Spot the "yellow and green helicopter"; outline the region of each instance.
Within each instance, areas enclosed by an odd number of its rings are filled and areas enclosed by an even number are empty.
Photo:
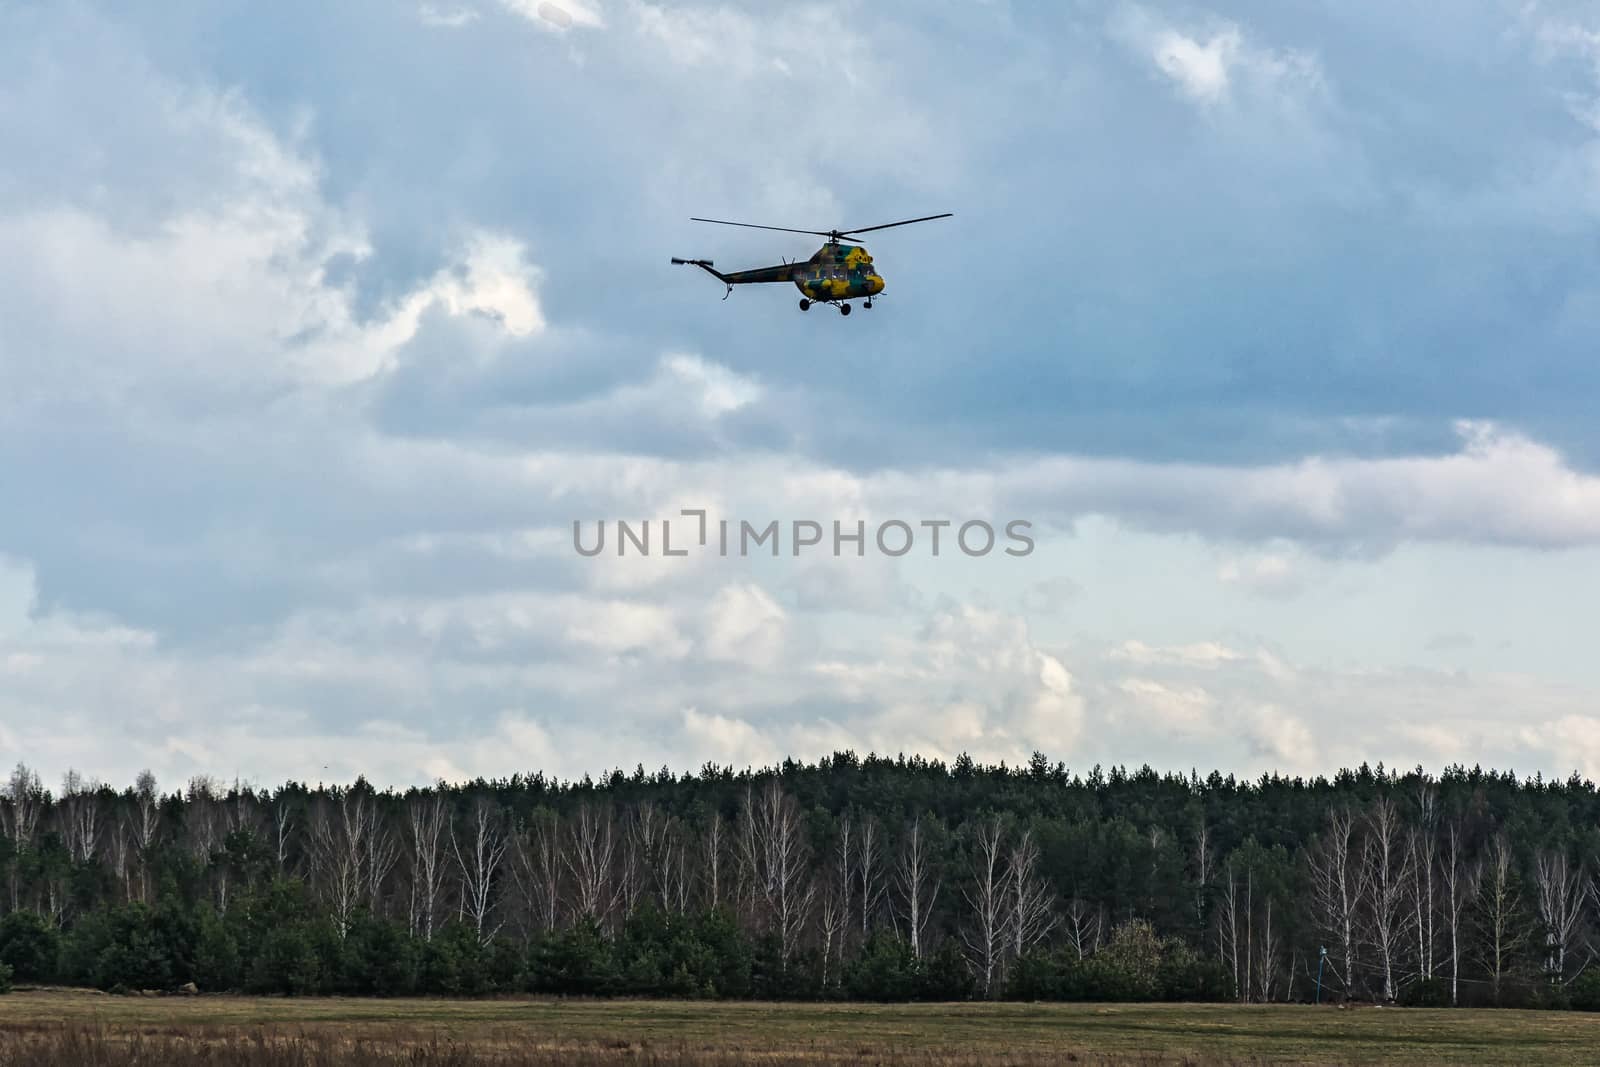
[[[711,274],[727,286],[726,300],[735,285],[780,282],[791,282],[803,293],[798,305],[803,312],[815,302],[836,305],[843,316],[851,313],[850,299],[863,298],[863,308],[872,309],[874,297],[884,290],[884,280],[874,267],[872,257],[863,246],[849,242],[859,234],[953,216],[952,212],[898,222],[846,230],[816,231],[697,218],[692,221],[824,236],[828,241],[809,260],[728,273],[717,272],[711,260],[672,258],[672,264],[697,266]]]

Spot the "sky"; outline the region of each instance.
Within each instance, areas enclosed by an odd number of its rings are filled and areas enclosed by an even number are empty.
[[[1250,3],[487,0],[118,4],[0,2],[0,759],[125,785],[144,767],[163,781],[426,781],[813,760],[837,750],[1018,762],[1037,750],[1081,773],[1098,764],[1312,776],[1362,762],[1437,770],[1451,763],[1600,778],[1600,421],[1600,16],[1590,3],[1466,0],[1439,13],[1373,0]],[[689,222],[692,215],[827,231],[949,211],[954,217],[867,235],[886,288],[873,310],[800,312],[792,286],[722,287],[673,255],[738,269],[809,256],[818,239]],[[684,509],[782,531],[780,554],[661,553],[661,522],[687,536]],[[794,522],[867,529],[865,551],[790,550]],[[948,537],[972,520],[1001,532],[989,554],[953,552]],[[616,521],[653,524],[655,552],[616,555]],[[574,525],[611,524],[609,549],[591,558],[574,549]],[[905,522],[918,539],[898,557],[872,543],[882,523]],[[1010,521],[1027,522],[1032,551],[1006,554]],[[922,523],[951,522],[937,557]]]

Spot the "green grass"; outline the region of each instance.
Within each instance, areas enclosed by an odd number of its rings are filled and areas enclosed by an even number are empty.
[[[1072,1052],[1084,1061],[1105,1063],[1502,1064],[1579,1065],[1600,1061],[1600,1016],[1547,1012],[1208,1005],[1063,1005],[1059,1004],[841,1005],[515,999],[464,1001],[412,999],[383,1000],[216,997],[117,997],[76,991],[30,990],[0,998],[0,1045],[78,1027],[112,1037],[139,1035],[202,1041],[249,1035],[319,1040],[413,1043],[444,1041],[491,1056],[509,1050],[667,1050],[698,1053],[680,1062],[760,1058],[806,1064],[878,1059],[884,1062],[1052,1063]]]

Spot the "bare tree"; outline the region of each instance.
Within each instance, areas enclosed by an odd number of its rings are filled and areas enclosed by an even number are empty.
[[[64,777],[62,791],[57,811],[63,843],[74,861],[84,863],[92,861],[100,841],[98,793],[99,783],[85,780],[76,770],[69,770]]]
[[[819,923],[822,936],[822,960],[821,985],[825,989],[830,986],[830,969],[836,944],[842,942],[851,920],[848,910],[843,906],[837,887],[829,880],[820,893]],[[842,977],[843,956],[841,952],[838,976]]]
[[[726,847],[725,839],[726,833],[724,821],[720,812],[713,812],[703,835],[700,853],[706,904],[709,909],[716,909],[722,905],[722,860]]]
[[[1515,872],[1513,852],[1505,833],[1501,830],[1488,843],[1480,899],[1480,924],[1485,940],[1482,950],[1495,1002],[1499,1002],[1503,982],[1526,938],[1526,930],[1521,917],[1521,899]]]
[[[936,872],[920,816],[912,820],[905,833],[895,874],[895,881],[914,957],[921,958],[925,950],[927,925],[940,888],[940,879]]]
[[[1010,851],[1006,875],[1006,920],[1007,936],[1011,958],[1015,960],[1049,934],[1057,922],[1053,912],[1054,892],[1038,873],[1039,850],[1030,830],[1024,830]]]
[[[474,804],[468,821],[466,848],[462,847],[453,821],[451,827],[451,846],[462,880],[462,900],[465,913],[472,921],[480,945],[487,945],[499,930],[499,923],[490,928],[489,920],[495,904],[496,875],[507,847],[503,816],[498,807],[487,797],[479,797]]]
[[[647,897],[664,909],[668,906],[671,851],[669,819],[649,800],[637,805],[630,820],[625,869],[624,909],[631,914],[641,897]]]
[[[4,807],[0,809],[0,814],[5,816],[5,831],[12,841],[14,850],[20,854],[31,848],[39,819],[44,808],[45,794],[38,774],[19,761],[7,782]],[[11,870],[11,905],[13,910],[19,907],[20,882],[19,865],[14,863]]]
[[[1452,822],[1447,828],[1444,849],[1440,858],[1440,874],[1445,896],[1445,916],[1449,946],[1451,973],[1451,996],[1453,1005],[1458,1003],[1461,953],[1460,940],[1463,913],[1474,900],[1478,889],[1478,873],[1476,867],[1469,867],[1462,848],[1461,829],[1458,822]]]
[[[1348,809],[1329,809],[1327,826],[1310,853],[1313,899],[1318,926],[1335,947],[1330,962],[1347,998],[1352,994],[1358,960],[1358,912],[1366,892],[1367,868],[1357,860],[1354,847],[1355,822]]]
[[[871,921],[875,918],[882,903],[887,889],[882,851],[881,837],[877,820],[868,815],[861,822],[857,839],[857,865],[861,886],[860,906],[861,932],[864,939],[869,934]]]
[[[1268,895],[1264,911],[1264,918],[1260,936],[1254,939],[1256,956],[1253,965],[1256,987],[1253,999],[1259,1002],[1269,1003],[1274,999],[1273,989],[1279,969],[1279,943],[1272,924],[1272,899]]]
[[[1196,923],[1203,928],[1206,920],[1206,906],[1215,863],[1215,855],[1210,843],[1209,828],[1203,818],[1199,825],[1196,837],[1194,859],[1195,878],[1194,889],[1194,902]]]
[[[372,915],[384,915],[384,904],[383,885],[399,860],[401,852],[401,842],[390,828],[383,809],[374,800],[368,811],[369,829],[367,836],[368,857],[365,866],[367,906]]]
[[[978,977],[980,989],[985,999],[994,994],[1001,976],[1004,928],[1006,913],[1004,872],[1002,868],[1004,836],[1003,825],[999,816],[995,814],[977,825],[970,855],[971,885],[963,892],[971,913],[971,922],[962,932],[969,963]]]
[[[1565,981],[1568,953],[1576,940],[1586,892],[1585,878],[1581,868],[1570,865],[1566,852],[1545,850],[1537,855],[1535,864],[1536,902],[1544,933],[1544,972],[1549,979],[1559,983]]]
[[[407,818],[410,831],[411,889],[410,920],[413,933],[420,933],[425,941],[431,941],[435,930],[438,911],[443,892],[445,861],[443,834],[450,820],[441,790],[411,795],[406,804]]]
[[[184,809],[183,831],[191,854],[200,862],[207,863],[220,847],[224,834],[222,804],[218,795],[220,783],[206,776],[195,776],[190,779]]]
[[[837,838],[835,843],[833,880],[836,887],[834,901],[844,917],[837,941],[840,969],[842,974],[844,957],[854,896],[855,866],[853,823],[849,812],[844,812],[839,817]]]
[[[331,791],[328,798],[313,808],[310,829],[310,856],[313,878],[332,914],[340,939],[347,934],[357,907],[369,887],[365,877],[370,835],[373,829],[370,790],[358,784],[355,788]]]
[[[1242,1001],[1248,997],[1248,983],[1244,973],[1248,952],[1241,954],[1239,945],[1240,929],[1237,882],[1233,859],[1230,857],[1225,865],[1226,893],[1217,914],[1218,932],[1218,954],[1225,968],[1231,973],[1236,993]],[[1247,909],[1244,924],[1248,925],[1249,914]]]
[[[1104,912],[1102,907],[1091,907],[1083,900],[1076,896],[1069,899],[1064,906],[1065,926],[1068,941],[1074,949],[1079,960],[1083,960],[1098,950],[1104,927]]]
[[[1363,857],[1363,874],[1366,890],[1366,917],[1370,941],[1381,980],[1382,1000],[1391,1002],[1397,994],[1397,973],[1402,964],[1412,916],[1406,906],[1407,889],[1414,859],[1407,843],[1398,808],[1388,797],[1380,797],[1368,812],[1366,823],[1367,832]]]
[[[681,820],[674,817],[669,819],[662,840],[662,849],[660,862],[661,876],[661,892],[664,909],[680,915],[687,913],[691,900],[693,880],[688,863],[689,843],[688,834]]]
[[[753,789],[746,789],[744,809],[746,863],[764,912],[766,929],[778,935],[781,955],[780,966],[785,968],[796,947],[814,897],[814,887],[810,882],[808,864],[809,854],[798,806],[782,789],[778,779],[772,778],[757,797]]]
[[[516,851],[513,858],[513,874],[530,920],[527,932],[555,930],[559,920],[561,892],[560,820],[555,812],[542,808],[535,811],[526,832],[516,836]]]
[[[295,827],[293,819],[294,812],[288,793],[280,792],[276,798],[273,807],[272,825],[277,870],[280,875],[287,874],[290,843]]]
[[[1434,884],[1438,848],[1436,790],[1431,784],[1425,784],[1418,790],[1418,824],[1411,832],[1409,846],[1412,857],[1411,869],[1413,882],[1411,892],[1414,908],[1413,924],[1417,942],[1417,965],[1420,978],[1427,980],[1434,977],[1436,937],[1435,920],[1437,899]]]
[[[570,875],[570,884],[573,895],[573,910],[576,915],[602,923],[608,921],[617,903],[619,891],[614,878],[615,846],[612,820],[609,813],[589,803],[582,803],[569,824],[569,841],[564,859]]]

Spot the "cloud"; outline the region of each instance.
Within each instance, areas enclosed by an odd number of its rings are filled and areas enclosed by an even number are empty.
[[[1268,705],[1258,709],[1250,718],[1247,736],[1250,751],[1271,761],[1272,769],[1293,773],[1317,773],[1326,771],[1321,751],[1313,734],[1304,722],[1279,708]]]
[[[1519,736],[1523,742],[1557,766],[1570,768],[1592,781],[1600,779],[1600,716],[1571,714],[1524,728]]]
[[[706,715],[693,708],[686,708],[683,713],[683,727],[686,737],[695,751],[704,753],[706,759],[727,766],[741,767],[771,765],[782,760],[784,753],[746,721],[719,715]]]
[[[538,28],[551,32],[564,33],[573,29],[604,29],[606,24],[599,9],[587,0],[499,0],[505,9],[528,20]]]
[[[1154,680],[1139,678],[1127,678],[1118,683],[1119,690],[1134,701],[1135,705],[1144,711],[1149,722],[1155,727],[1186,734],[1209,733],[1212,727],[1211,717],[1216,701],[1207,691],[1199,687],[1176,689]]]
[[[479,17],[479,12],[470,8],[443,9],[430,4],[422,4],[418,10],[419,21],[426,26],[445,29],[457,29],[475,22]]]
[[[704,647],[709,658],[757,667],[772,665],[783,652],[786,635],[786,613],[762,588],[753,584],[724,586],[712,597],[708,606]]]
[[[1129,640],[1111,649],[1107,656],[1109,660],[1145,665],[1165,664],[1212,668],[1222,664],[1243,659],[1244,655],[1220,643],[1211,641],[1182,646],[1164,647],[1153,647],[1136,640]]]
[[[1317,58],[1303,51],[1266,49],[1250,42],[1237,24],[1221,21],[1199,31],[1177,29],[1141,6],[1127,4],[1118,9],[1110,21],[1111,34],[1141,55],[1172,82],[1181,94],[1196,104],[1207,107],[1228,101],[1241,90],[1259,98],[1321,91],[1325,80]]]
[[[1291,597],[1301,591],[1302,583],[1294,564],[1287,555],[1279,553],[1262,553],[1225,560],[1218,571],[1218,581],[1224,585],[1233,586],[1258,595],[1277,598]]]
[[[1230,65],[1236,61],[1241,39],[1237,30],[1229,29],[1217,33],[1203,44],[1171,30],[1163,31],[1154,43],[1156,63],[1163,72],[1175,80],[1188,95],[1202,101],[1213,101],[1224,96],[1228,89]]]

